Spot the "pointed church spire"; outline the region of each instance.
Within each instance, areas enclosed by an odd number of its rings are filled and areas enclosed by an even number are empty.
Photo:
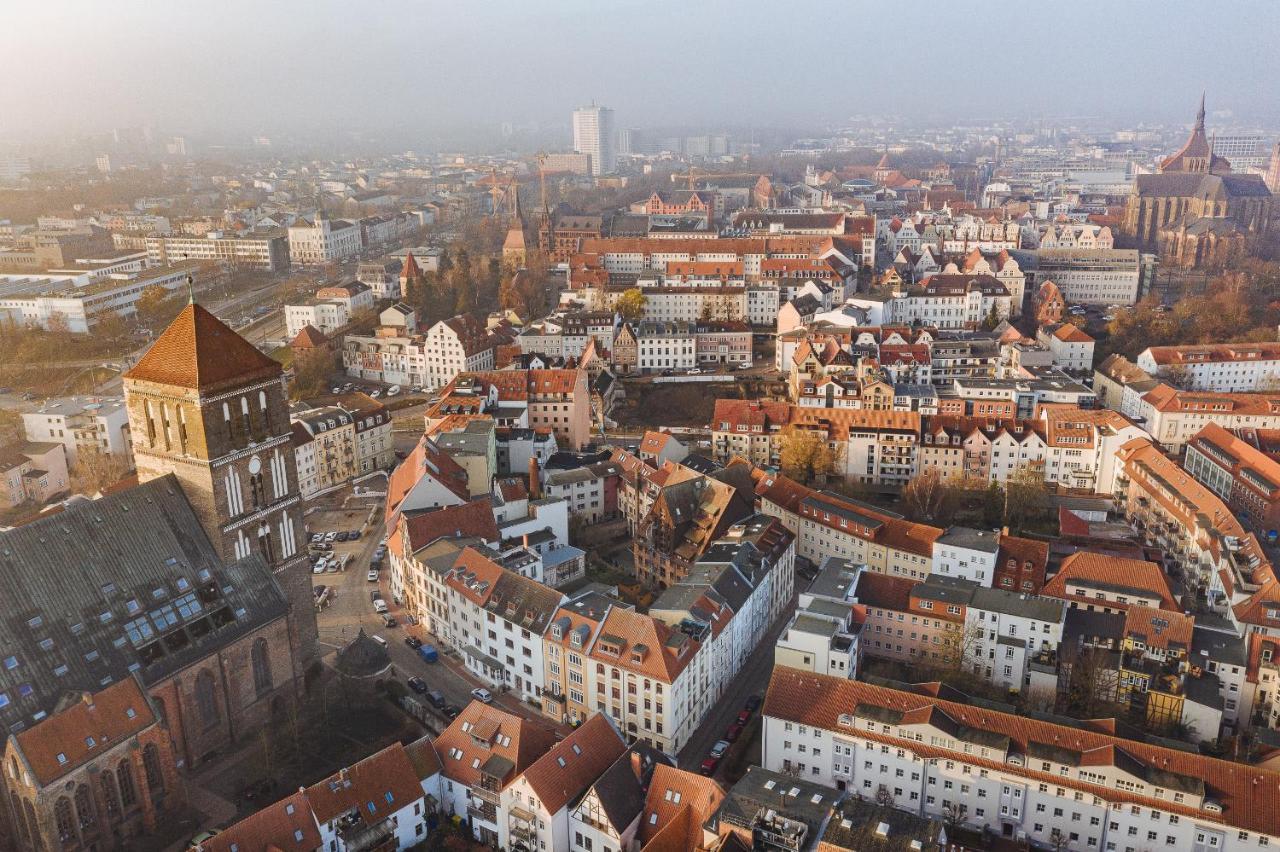
[[[1197,114],[1195,129],[1201,132],[1203,132],[1205,128],[1205,93],[1202,89],[1202,95]]]

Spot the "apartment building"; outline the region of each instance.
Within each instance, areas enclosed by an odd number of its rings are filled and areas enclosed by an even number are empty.
[[[774,670],[765,702],[762,763],[766,769],[795,774],[827,787],[854,791],[921,817],[944,820],[1048,848],[1134,852],[1158,846],[1202,850],[1253,850],[1280,842],[1280,826],[1264,804],[1280,781],[1277,773],[1184,751],[1124,739],[1106,730],[1025,717],[915,692],[779,667]]]
[[[543,635],[564,599],[560,593],[531,578],[506,569],[478,550],[468,547],[461,552],[443,581],[447,591],[446,606],[449,616],[444,633],[437,637],[461,655],[469,671],[492,686],[509,689],[524,700],[537,701],[543,692]]]
[[[936,274],[929,277],[918,287],[896,291],[887,307],[890,322],[909,325],[916,323],[943,329],[975,329],[982,323],[994,317],[997,321],[1009,319],[1012,314],[1012,298],[1006,286],[993,276],[954,274]]]
[[[351,314],[346,304],[339,300],[324,300],[315,297],[302,304],[289,304],[284,306],[286,335],[291,340],[307,326],[311,326],[327,336],[333,334],[348,324]]]
[[[888,510],[829,492],[812,490],[781,475],[755,470],[753,474],[760,511],[778,518],[796,537],[797,555],[819,565],[828,557],[844,558],[881,573],[921,581],[931,573],[934,543],[943,531],[937,528],[911,522]]]
[[[1046,347],[1052,355],[1053,366],[1074,373],[1086,373],[1092,371],[1094,354],[1095,341],[1081,329],[1071,323],[1053,323],[1040,326],[1036,336],[1037,342]]]
[[[1188,390],[1221,393],[1265,392],[1273,390],[1280,379],[1280,342],[1201,344],[1149,347],[1138,355],[1135,364],[1153,376],[1162,379],[1169,375],[1176,375],[1178,385]]]
[[[196,262],[157,270],[142,270],[96,277],[82,273],[51,273],[47,276],[1,276],[6,292],[0,299],[0,321],[52,331],[91,334],[101,321],[110,316],[128,317],[136,314],[136,304],[144,291],[154,286],[171,293],[185,288],[191,273],[200,274],[201,268]]]
[[[320,265],[340,261],[358,254],[362,247],[362,230],[359,223],[341,219],[332,220],[321,213],[310,219],[300,219],[287,229],[290,259],[292,263],[303,265]]]
[[[1260,537],[1280,527],[1280,458],[1259,448],[1257,430],[1230,431],[1215,423],[1208,423],[1186,443],[1183,466],[1188,473],[1226,502],[1233,512],[1244,520],[1251,531]]]
[[[716,399],[711,425],[712,457],[724,464],[734,457],[744,458],[757,467],[777,467],[780,463],[780,449],[776,437],[790,421],[791,406],[783,402],[773,402],[766,400],[746,400]]]
[[[23,413],[23,425],[27,441],[60,443],[65,449],[67,465],[75,469],[83,453],[99,453],[121,459],[127,468],[132,466],[132,448],[127,410],[121,397],[62,397],[46,399],[37,411]]]
[[[241,234],[211,229],[203,235],[147,235],[145,241],[148,263],[153,266],[175,263],[185,260],[198,261],[216,261],[233,267],[268,272],[278,272],[290,268],[290,240],[287,233],[282,231],[254,231]]]
[[[829,558],[822,562],[817,574],[807,588],[799,593],[796,611],[774,644],[774,665],[783,665],[835,676],[855,678],[860,667],[863,651],[864,622],[860,620],[853,589],[860,576],[859,567],[845,559]]]
[[[1036,251],[1014,252],[1036,283],[1053,280],[1068,303],[1077,304],[1112,305],[1130,305],[1136,303],[1145,291],[1147,270],[1146,262],[1137,249],[1120,249],[1042,248]]]
[[[316,407],[291,413],[292,440],[300,490],[305,500],[319,492],[344,484],[361,475],[377,470],[387,470],[395,464],[391,416],[385,407],[363,394],[352,394],[342,398],[335,404]]]
[[[1196,391],[1184,391],[1162,383],[1141,397],[1139,404],[1139,420],[1150,437],[1175,454],[1208,424],[1214,423],[1228,429],[1274,430],[1280,427],[1280,394]]]
[[[0,507],[13,508],[28,502],[37,507],[42,506],[55,496],[64,494],[69,490],[70,478],[63,444],[52,442],[23,442],[0,447]]]
[[[543,369],[461,372],[441,392],[440,399],[425,415],[428,428],[432,428],[443,418],[456,414],[489,414],[500,429],[509,428],[551,432],[562,449],[581,450],[589,440],[592,420],[590,391],[587,371],[583,369],[548,368]]]

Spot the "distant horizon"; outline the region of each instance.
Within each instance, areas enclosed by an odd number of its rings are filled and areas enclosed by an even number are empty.
[[[498,142],[503,124],[538,127],[538,136],[566,135],[572,109],[591,102],[614,108],[617,127],[835,128],[857,115],[898,116],[905,126],[983,120],[1026,123],[1071,118],[1171,126],[1189,123],[1202,90],[1208,92],[1208,112],[1232,117],[1220,125],[1265,128],[1280,126],[1280,75],[1258,72],[1242,81],[1240,69],[1264,69],[1280,43],[1280,6],[1259,0],[1227,0],[1212,7],[1188,0],[1110,4],[1095,0],[1049,6],[1003,0],[941,7],[799,1],[782,16],[774,4],[712,0],[689,7],[664,0],[623,0],[604,6],[583,0],[525,3],[508,0],[477,4],[388,0],[358,13],[332,0],[268,4],[228,0],[214,17],[192,3],[160,6],[129,0],[106,4],[73,0],[55,4],[22,3],[1,16],[14,35],[0,59],[2,139],[42,141],[107,132],[110,128],[152,126],[164,133],[228,141],[261,134],[466,139],[491,134]]]

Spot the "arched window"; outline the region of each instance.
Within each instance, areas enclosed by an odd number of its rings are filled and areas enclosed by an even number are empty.
[[[251,654],[252,669],[256,694],[261,695],[270,690],[273,686],[266,638],[259,638],[253,644]]]
[[[202,722],[206,728],[216,725],[221,720],[215,693],[214,679],[208,670],[203,670],[196,676],[195,687],[195,694],[197,706]]]
[[[134,806],[137,802],[136,792],[133,779],[132,768],[128,759],[124,759],[118,765],[116,771],[116,778],[119,790],[121,804],[122,808],[126,810]]]
[[[60,841],[67,843],[77,839],[71,802],[65,795],[58,798],[54,808],[55,823]]]
[[[268,564],[274,564],[273,545],[271,531],[269,525],[264,523],[258,530],[258,547],[263,557]]]
[[[91,826],[96,822],[96,818],[91,795],[88,785],[80,784],[77,788],[75,794],[75,807],[79,826],[83,829]]]
[[[160,721],[166,725],[168,724],[167,709],[164,700],[157,697],[153,697],[153,701]]]
[[[165,788],[163,775],[158,747],[153,743],[149,743],[143,748],[143,762],[148,788],[153,792],[163,792]]]
[[[241,396],[241,403],[242,431],[247,442],[252,433],[252,429],[249,406],[247,397]]]
[[[254,509],[261,508],[266,505],[265,491],[261,473],[250,474],[251,497]]]
[[[144,418],[146,422],[148,439],[149,446],[155,447],[156,432],[154,418],[150,401],[145,399],[143,404],[144,410]]]
[[[230,441],[234,439],[233,425],[232,421],[230,408],[228,403],[224,402],[222,407],[224,418],[224,425],[227,439]]]
[[[33,805],[31,801],[28,799],[23,801],[23,809],[25,814],[26,834],[32,838],[31,844],[32,848],[37,849],[43,848],[40,832]]]
[[[29,847],[33,846],[29,832],[29,824],[24,821],[23,808],[21,801],[16,793],[11,792],[10,796],[15,825],[15,835],[20,836],[23,842]]]
[[[109,769],[100,773],[99,780],[101,791],[101,797],[104,804],[107,819],[113,822],[120,817],[120,806],[116,791],[116,786],[113,773]]]
[[[267,397],[265,391],[259,391],[259,398],[262,426],[265,430],[269,431],[270,427],[270,421]]]
[[[16,759],[17,758],[11,757],[9,763],[8,769],[10,778],[15,779],[19,778],[19,771]]]

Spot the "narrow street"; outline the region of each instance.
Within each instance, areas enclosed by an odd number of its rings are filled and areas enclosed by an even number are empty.
[[[752,694],[763,697],[773,668],[774,646],[778,637],[789,622],[795,610],[796,600],[794,595],[792,600],[752,652],[724,695],[691,737],[678,756],[679,768],[697,772],[714,744],[723,737],[726,730],[736,718]],[[752,742],[748,729],[729,751],[746,747]],[[726,762],[722,761],[715,774],[720,775]],[[757,711],[751,722],[755,724],[759,716]]]

